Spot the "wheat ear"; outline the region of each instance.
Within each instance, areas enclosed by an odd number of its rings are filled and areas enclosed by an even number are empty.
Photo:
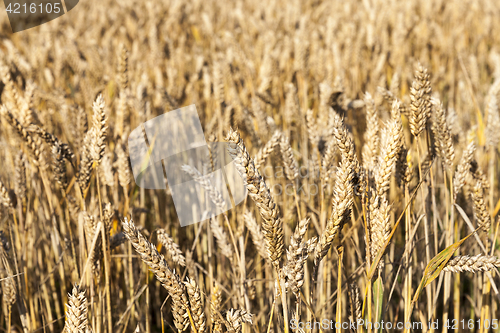
[[[333,192],[334,193],[332,203],[333,210],[329,219],[326,227],[320,237],[316,248],[314,261],[313,278],[314,279],[320,262],[326,255],[330,248],[333,241],[342,229],[344,224],[349,220],[353,201],[353,186],[352,182],[353,176],[353,170],[352,163],[345,157],[341,162],[340,166],[338,169]]]
[[[34,166],[39,166],[41,161],[41,146],[40,142],[36,141],[33,137],[19,121],[8,111],[6,107],[2,105],[0,108],[0,114],[5,117],[7,121],[16,131],[20,137],[21,137],[28,147],[31,153],[33,160]]]
[[[221,333],[222,331],[222,327],[220,317],[222,299],[221,296],[221,292],[219,289],[218,285],[215,285],[212,294],[210,304],[211,321],[214,333]]]
[[[265,161],[266,159],[274,150],[280,143],[282,133],[278,130],[274,132],[274,133],[270,140],[258,151],[254,158],[254,164],[256,169],[260,169],[260,168]]]
[[[288,180],[293,181],[297,178],[298,174],[298,164],[293,154],[291,146],[289,142],[289,138],[282,134],[280,142],[280,148],[284,164],[285,170],[285,174]]]
[[[265,238],[262,232],[260,227],[253,216],[251,212],[246,212],[243,216],[244,221],[246,226],[250,232],[253,242],[258,252],[261,257],[266,259],[268,258],[268,254],[266,249]]]
[[[100,164],[102,158],[104,154],[105,148],[105,143],[107,132],[107,119],[105,111],[105,104],[103,96],[99,95],[96,100],[93,104],[93,123],[94,135],[90,152],[92,158],[95,163]]]
[[[379,161],[375,176],[376,189],[379,197],[385,196],[390,186],[390,178],[394,170],[401,146],[403,137],[402,124],[400,119],[394,119],[389,122],[385,131],[385,140],[383,140],[381,153],[379,157]],[[398,108],[398,102],[394,102],[393,108]]]
[[[168,234],[164,229],[158,229],[157,232],[158,241],[163,245],[171,257],[173,262],[181,266],[186,267],[186,261],[185,257],[183,253],[180,249],[178,244],[174,242],[174,241]]]
[[[253,324],[253,315],[245,310],[239,309],[237,310],[233,309],[229,309],[226,314],[226,320],[227,320],[226,324],[228,332],[237,333],[241,333],[242,327],[242,323],[248,323]]]
[[[492,270],[497,267],[500,267],[500,258],[493,256],[478,254],[479,255],[471,256],[467,255],[461,256],[457,256],[449,260],[446,265],[443,269],[443,271],[448,272],[460,273],[461,272],[470,272],[474,273],[479,272],[484,272]]]
[[[474,157],[475,146],[474,142],[470,142],[467,147],[464,151],[453,178],[453,196],[455,201],[459,191],[465,184],[467,176],[470,175],[471,163]]]
[[[168,292],[172,299],[172,312],[174,316],[174,322],[176,327],[179,332],[186,330],[189,324],[189,305],[184,285],[181,281],[178,275],[169,268],[165,259],[157,250],[155,246],[148,241],[137,229],[132,220],[128,221],[125,217],[123,224],[124,233],[142,259],[155,275],[156,277]]]
[[[411,101],[409,122],[411,133],[417,138],[425,128],[428,117],[429,118],[431,109],[430,96],[432,92],[429,79],[430,77],[426,69],[419,63],[415,75],[415,79],[410,90],[410,95]]]
[[[195,280],[188,277],[184,283],[189,297],[191,312],[193,321],[196,327],[197,333],[204,333],[206,329],[206,318],[203,307],[200,289],[199,289],[198,285]]]
[[[431,102],[433,106],[434,113],[433,114],[433,124],[432,128],[438,146],[437,149],[437,154],[443,162],[443,167],[447,170],[451,170],[453,166],[455,155],[450,129],[446,121],[446,116],[443,107],[442,103],[436,98],[432,98]]]
[[[250,197],[256,204],[263,219],[262,229],[265,237],[270,260],[275,267],[279,267],[280,262],[283,252],[283,236],[282,221],[279,215],[279,210],[264,180],[255,166],[247,151],[242,139],[237,132],[231,129],[228,133],[227,140],[230,143],[228,151],[234,160],[236,166],[246,185]]]
[[[308,257],[308,254],[315,249],[317,239],[315,237],[306,242],[302,241],[305,235],[310,221],[309,219],[302,219],[298,224],[293,235],[291,237],[291,243],[287,251],[287,262],[284,268],[284,272],[287,278],[287,285],[296,297],[298,302],[300,302],[300,296],[299,291],[304,282],[304,265]]]
[[[472,190],[473,208],[474,215],[478,225],[484,232],[488,233],[491,226],[490,214],[488,212],[484,198],[482,183],[478,181],[474,186]]]
[[[85,292],[81,290],[79,286],[75,284],[72,290],[71,294],[68,295],[68,299],[66,315],[65,328],[65,332],[70,333],[87,333],[89,328],[88,329],[87,308],[87,301],[85,296]]]

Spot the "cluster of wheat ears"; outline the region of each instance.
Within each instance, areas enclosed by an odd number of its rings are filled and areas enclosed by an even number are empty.
[[[422,322],[415,331],[449,331],[454,327],[479,332],[492,331],[500,312],[499,246],[500,174],[500,2],[491,0],[332,0],[245,0],[81,1],[77,7],[55,21],[12,35],[5,14],[0,19],[0,231],[1,329],[6,332],[235,332],[291,332],[300,323],[323,321]],[[227,151],[247,187],[247,199],[221,215],[181,228],[170,190],[148,190],[135,184],[129,159],[128,134],[149,119],[190,104],[196,105],[207,142],[227,142]],[[185,164],[183,172],[201,185],[212,203],[221,208],[225,201],[207,175],[211,173],[210,162],[202,171]],[[361,333],[389,331],[376,325],[348,327]],[[307,332],[346,331],[313,325]],[[439,320],[439,329],[428,324]]]

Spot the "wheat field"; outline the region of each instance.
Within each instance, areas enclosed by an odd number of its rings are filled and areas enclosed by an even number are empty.
[[[13,35],[6,13],[0,17],[0,229],[1,331],[6,332],[192,332],[196,333],[305,332],[500,332],[500,243],[500,182],[500,2],[495,0],[302,0],[240,0],[82,1],[72,11],[49,23]],[[128,140],[130,133],[158,115],[195,104],[207,142],[224,142],[247,192],[246,199],[222,214],[182,228],[170,186],[177,179],[166,179],[167,190],[148,189],[137,185],[130,160]],[[181,170],[203,188],[207,201],[221,209],[226,202],[210,177],[218,152],[210,150],[202,171],[186,164]]]

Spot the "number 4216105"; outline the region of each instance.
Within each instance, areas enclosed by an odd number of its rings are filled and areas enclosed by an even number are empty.
[[[22,6],[20,3],[11,3],[7,6],[6,10],[9,14],[12,13],[33,13],[31,14],[40,13],[60,13],[61,10],[60,3],[45,3],[45,9],[42,3],[38,5],[34,3],[28,4],[24,3]]]
[[[467,320],[463,319],[459,321],[460,320],[454,319],[448,319],[446,322],[445,327],[452,330],[459,329],[463,330],[466,329],[471,329],[480,328],[481,324],[480,319],[479,319],[475,321],[472,319]],[[498,319],[493,319],[490,321],[489,319],[485,319],[484,321],[483,319],[483,327],[486,329],[496,329],[499,327],[498,324]]]

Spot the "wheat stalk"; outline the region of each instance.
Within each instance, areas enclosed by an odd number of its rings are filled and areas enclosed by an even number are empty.
[[[373,170],[377,162],[376,158],[378,153],[379,145],[379,120],[375,103],[371,95],[367,92],[365,94],[363,99],[365,103],[366,117],[366,125],[367,127],[363,137],[365,144],[363,145],[362,152],[363,163],[364,167],[369,170]]]

